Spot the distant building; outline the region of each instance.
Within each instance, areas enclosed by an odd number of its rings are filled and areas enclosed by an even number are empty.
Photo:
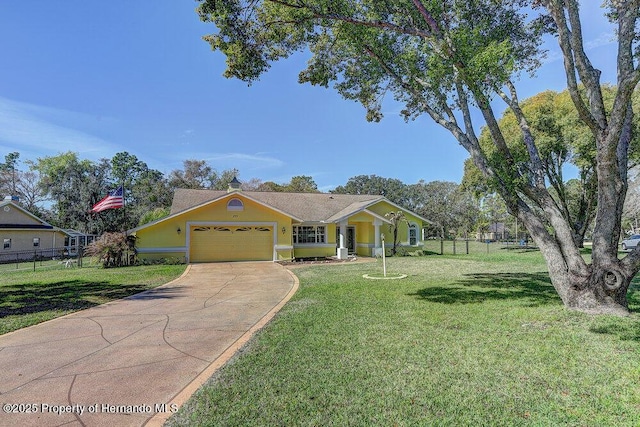
[[[508,240],[510,237],[510,232],[505,223],[499,222],[494,223],[490,224],[487,230],[483,232],[478,232],[475,238],[479,241],[484,241],[488,240],[492,241],[501,240]]]
[[[98,237],[97,235],[84,233],[71,229],[63,230],[66,235],[64,242],[64,246],[67,251],[69,255],[76,255],[79,247],[85,247],[90,244],[94,242]]]
[[[14,198],[8,197],[0,203],[0,245],[0,253],[5,252],[53,250],[65,247],[65,240],[68,236],[65,231],[54,226],[39,218],[16,203],[18,202]]]

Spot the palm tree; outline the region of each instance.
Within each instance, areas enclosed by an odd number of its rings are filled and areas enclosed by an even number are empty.
[[[398,233],[399,227],[402,222],[408,223],[404,212],[399,210],[394,212],[394,211],[386,213],[385,216],[387,218],[392,222],[389,226],[389,231],[393,233],[393,242],[392,255],[396,256],[396,250],[398,243]]]

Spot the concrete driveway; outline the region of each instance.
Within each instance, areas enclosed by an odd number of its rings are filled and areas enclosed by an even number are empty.
[[[170,283],[134,296],[0,336],[0,426],[123,426],[160,425],[251,337],[253,333],[264,325],[297,290],[298,282],[295,276],[280,265],[268,262],[190,264],[183,276]]]

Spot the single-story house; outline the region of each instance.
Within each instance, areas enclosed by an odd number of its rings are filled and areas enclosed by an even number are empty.
[[[510,231],[506,225],[502,222],[495,222],[491,223],[486,231],[477,233],[476,238],[479,241],[484,241],[489,240],[494,241],[501,240],[505,240],[510,238]]]
[[[13,200],[8,198],[0,203],[0,242],[2,245],[0,248],[1,253],[24,251],[44,251],[62,249],[65,244],[65,240],[68,236],[64,231],[50,224],[34,215],[22,207]]]
[[[399,229],[399,244],[418,247],[422,245],[422,229],[426,219],[391,202],[382,196],[315,193],[293,193],[241,191],[235,179],[228,191],[176,189],[169,217],[129,230],[129,234],[135,235],[137,255],[141,259],[177,258],[189,262],[200,262],[265,260],[274,261],[335,256],[343,260],[350,254],[372,256],[380,253],[383,235],[386,247],[393,246],[393,232],[389,229],[390,222],[385,213],[403,211],[407,221],[401,223]]]

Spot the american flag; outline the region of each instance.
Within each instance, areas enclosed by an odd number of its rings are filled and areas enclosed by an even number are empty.
[[[124,206],[123,187],[122,186],[108,193],[107,196],[94,205],[91,211],[94,212],[100,212],[104,210],[110,209],[121,208]]]

